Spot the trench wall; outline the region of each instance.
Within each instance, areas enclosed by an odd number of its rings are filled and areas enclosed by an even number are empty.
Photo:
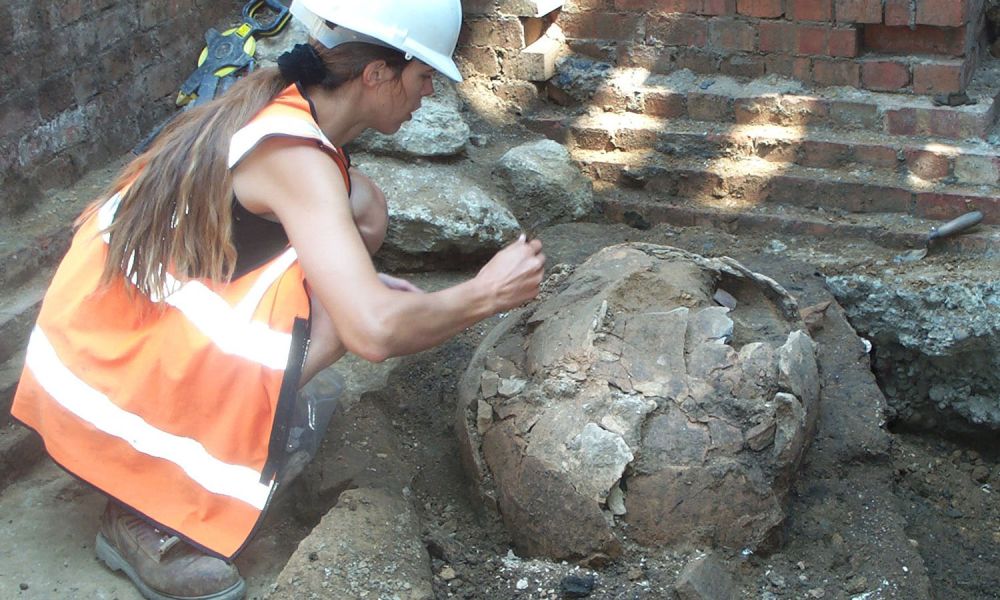
[[[867,90],[911,94],[960,93],[970,81],[984,48],[984,0],[566,0],[553,10],[542,0],[472,0],[465,2],[466,25],[462,52],[470,72],[484,76],[528,79],[518,64],[519,51],[532,43],[551,22],[559,26],[571,50],[625,67],[643,67],[655,73],[667,73],[684,68],[697,72],[753,77],[775,74],[822,86],[848,86]]]
[[[200,0],[171,0],[147,2],[136,0],[24,0],[0,4],[0,20],[6,27],[0,35],[0,189],[0,216],[13,216],[31,206],[45,189],[72,184],[87,171],[100,167],[128,152],[145,134],[174,111],[173,103],[180,85],[194,67],[206,28],[239,18],[241,2]]]

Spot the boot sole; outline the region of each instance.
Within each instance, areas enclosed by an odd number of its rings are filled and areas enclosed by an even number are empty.
[[[131,581],[146,600],[241,600],[245,597],[246,585],[243,579],[230,588],[210,595],[200,596],[179,596],[165,595],[151,588],[145,584],[132,567],[106,539],[102,533],[97,533],[95,548],[97,557],[112,571],[122,571]]]

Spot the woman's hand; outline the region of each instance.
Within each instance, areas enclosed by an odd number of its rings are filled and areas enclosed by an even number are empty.
[[[391,276],[384,273],[378,273],[377,275],[380,281],[389,289],[400,291],[418,293],[424,293],[424,290],[404,279]]]
[[[479,272],[476,278],[492,292],[496,313],[523,305],[537,296],[544,271],[545,256],[542,252],[542,244],[538,239],[526,240],[526,236],[522,234],[517,240],[496,254]]]

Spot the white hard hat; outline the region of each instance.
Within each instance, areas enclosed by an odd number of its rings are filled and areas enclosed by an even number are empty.
[[[410,58],[415,57],[455,81],[462,82],[462,77],[452,58],[458,40],[462,19],[461,0],[365,0],[361,2],[342,0],[293,0],[289,10],[309,31],[312,37],[329,48],[351,41],[360,41],[387,46],[400,50]],[[330,28],[328,22],[338,26]]]

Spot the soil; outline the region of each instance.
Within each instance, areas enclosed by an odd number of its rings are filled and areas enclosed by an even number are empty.
[[[828,353],[827,361],[844,369],[824,371],[824,405],[818,432],[793,491],[783,544],[768,554],[714,551],[744,598],[945,598],[962,600],[1000,597],[1000,449],[994,440],[942,439],[928,432],[911,432],[883,422],[883,402],[866,364],[865,346],[834,308],[816,337]],[[382,411],[392,428],[379,434],[395,438],[397,458],[411,473],[412,502],[423,525],[421,536],[432,560],[434,598],[573,598],[563,587],[592,581],[591,598],[668,598],[684,565],[709,548],[650,550],[626,542],[623,557],[599,570],[514,556],[501,521],[475,501],[461,467],[453,426],[457,381],[483,336],[499,320],[496,316],[473,327],[435,350],[370,367],[352,389],[365,391],[350,399],[354,406]],[[603,246],[630,240],[677,246],[707,256],[728,255],[777,280],[807,307],[829,299],[822,276],[860,271],[878,274],[888,269],[921,269],[931,278],[994,278],[997,264],[949,253],[933,254],[913,265],[899,266],[892,260],[899,251],[856,240],[827,240],[749,233],[734,235],[713,228],[656,226],[643,231],[619,224],[596,222],[554,226],[540,232],[551,266],[577,264]],[[0,494],[0,512],[6,520],[5,543],[0,549],[0,598],[62,598],[139,599],[139,595],[123,576],[106,571],[93,557],[93,539],[103,498],[45,460]],[[336,499],[320,506],[292,493],[275,504],[263,529],[237,563],[249,583],[248,598],[264,598],[298,543]],[[488,166],[524,133],[506,126],[486,108],[473,106],[480,119],[469,165],[480,165],[483,186],[491,186]],[[471,271],[414,273],[407,276],[426,289],[439,289],[475,274]],[[317,461],[336,451],[336,440],[329,440]]]

